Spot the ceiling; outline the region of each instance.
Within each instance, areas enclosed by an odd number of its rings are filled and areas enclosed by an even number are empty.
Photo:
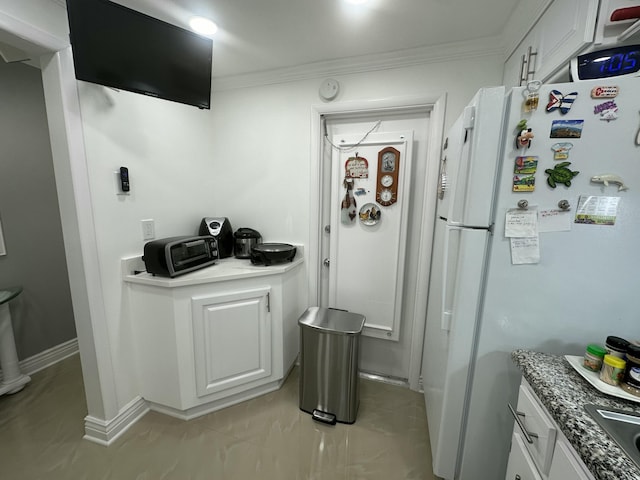
[[[213,76],[219,78],[336,60],[347,61],[350,57],[369,56],[501,35],[511,12],[519,0],[370,0],[364,5],[357,6],[348,4],[345,0],[111,0],[120,4],[188,29],[188,20],[195,15],[208,17],[217,23],[220,29],[214,37],[214,57]],[[24,52],[12,50],[7,44],[38,56],[39,52],[22,45],[20,39],[5,39],[0,34],[0,56],[8,60],[20,60]],[[50,0],[63,7],[66,0]],[[520,0],[538,2],[541,0]]]
[[[185,28],[191,15],[207,16],[218,24],[219,30],[214,39],[214,77],[221,77],[302,65],[319,62],[469,40],[501,34],[509,16],[517,1],[511,0],[372,0],[360,6],[349,5],[343,0],[115,0],[116,2]]]

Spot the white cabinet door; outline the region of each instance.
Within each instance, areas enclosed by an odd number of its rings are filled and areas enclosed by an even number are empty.
[[[539,80],[545,82],[552,76],[562,70],[568,71],[570,59],[576,55],[588,45],[593,42],[598,12],[598,0],[554,0],[508,58],[504,64],[503,82],[506,87],[525,85],[527,80]],[[529,64],[524,66],[525,72],[523,77],[523,55]],[[526,70],[536,72],[526,76]],[[525,81],[520,80],[524,77]]]
[[[269,303],[270,287],[191,298],[196,382],[196,394],[200,397],[245,384],[249,388],[268,382],[272,373],[271,318]]]
[[[562,69],[569,69],[569,60],[593,41],[598,11],[598,0],[555,0],[544,13],[538,24],[537,54],[538,60],[536,79],[545,81],[553,74]]]
[[[593,476],[585,470],[584,465],[578,458],[575,451],[564,437],[558,437],[555,448],[552,462],[548,477],[548,480],[593,480]]]
[[[506,87],[525,86],[529,80],[537,79],[535,73],[538,67],[537,63],[538,59],[536,54],[538,47],[538,27],[534,26],[533,28],[521,42],[514,52],[509,57],[505,63],[503,74],[503,83]]]
[[[518,432],[514,432],[512,438],[511,452],[510,452],[505,480],[543,480],[543,479],[538,472],[534,463],[526,448],[523,440],[521,436]]]

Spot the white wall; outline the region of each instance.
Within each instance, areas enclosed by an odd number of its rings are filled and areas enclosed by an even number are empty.
[[[11,303],[12,321],[19,360],[24,360],[73,339],[76,335],[55,182],[41,74],[38,69],[18,63],[7,64],[0,59],[0,150],[2,154],[0,181],[0,212],[7,255],[0,257],[0,288],[18,284],[24,288],[23,294]]]
[[[120,257],[142,253],[143,244],[140,219],[155,219],[157,237],[195,233],[203,216],[228,216],[234,228],[249,226],[261,231],[264,240],[309,244],[309,211],[311,105],[321,103],[317,93],[322,77],[281,84],[214,91],[211,112],[125,92],[118,92],[86,83],[80,84],[80,98],[107,318],[120,406],[138,394],[131,368],[130,324],[123,307],[119,261]],[[337,101],[345,102],[357,100],[448,93],[447,125],[451,123],[480,86],[498,84],[501,77],[501,57],[493,55],[471,60],[467,59],[336,77],[341,83],[342,91]],[[129,167],[132,191],[130,196],[115,195],[113,172],[121,165]]]

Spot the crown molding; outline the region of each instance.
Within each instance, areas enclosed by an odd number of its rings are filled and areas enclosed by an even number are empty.
[[[503,36],[493,36],[469,41],[452,43],[363,56],[344,58],[252,73],[215,77],[215,56],[214,60],[214,76],[212,81],[213,91],[220,91],[266,85],[278,84],[330,76],[345,75],[391,69],[489,56],[504,56]]]

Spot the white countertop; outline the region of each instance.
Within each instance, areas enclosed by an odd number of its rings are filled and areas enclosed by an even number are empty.
[[[249,259],[237,259],[233,257],[222,259],[215,264],[211,266],[173,278],[154,275],[150,274],[145,271],[136,274],[132,273],[137,270],[144,270],[144,264],[139,256],[122,259],[123,281],[127,283],[147,285],[168,288],[172,288],[209,283],[263,276],[283,274],[295,268],[303,263],[303,252],[301,246],[297,246],[296,256],[293,261],[268,266],[252,264]]]

